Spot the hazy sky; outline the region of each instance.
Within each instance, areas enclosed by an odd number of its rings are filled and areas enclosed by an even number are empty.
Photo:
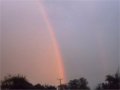
[[[45,8],[51,23],[54,27],[54,31],[56,34],[56,38],[59,44],[63,58],[64,65],[68,80],[76,78],[83,77],[82,76],[88,79],[90,86],[94,86],[98,83],[104,80],[106,74],[112,74],[116,72],[119,64],[119,24],[119,9],[118,11],[119,5],[118,0],[44,0],[43,4]],[[3,0],[2,3],[1,15],[2,15],[2,44],[2,75],[13,74],[22,74],[26,76],[29,80],[35,84],[36,82],[43,83],[58,84],[57,77],[58,79],[56,66],[50,37],[41,13],[39,5],[39,0]]]

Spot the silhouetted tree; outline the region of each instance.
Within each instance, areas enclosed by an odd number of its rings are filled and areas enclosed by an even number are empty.
[[[34,89],[45,89],[45,87],[44,86],[40,84],[36,84],[34,87]]]
[[[10,76],[5,77],[3,81],[1,81],[1,85],[0,85],[2,90],[8,90],[15,89],[13,90],[19,89],[23,89],[21,90],[26,89],[35,89],[39,90],[44,89],[49,89],[56,90],[56,87],[51,85],[45,85],[37,84],[33,86],[29,81],[28,83],[28,81],[24,76],[16,75],[18,76],[14,76],[8,75]]]
[[[100,84],[98,84],[98,87],[97,85],[96,90],[110,89],[117,89],[115,90],[119,89],[118,90],[120,89],[120,75],[118,71],[115,75],[107,75],[106,78],[105,82],[104,82]]]
[[[70,80],[68,84],[69,89],[89,89],[87,90],[91,89],[88,87],[88,81],[84,78],[83,77],[79,79]]]
[[[56,87],[51,85],[45,85],[45,89],[49,89],[56,90]]]
[[[19,75],[15,76],[10,76],[10,75],[4,79],[1,83],[1,89],[5,89],[3,90],[8,89],[6,90],[13,89],[33,89],[33,85],[27,81],[25,77]]]
[[[34,87],[34,89],[40,90],[43,89],[41,90],[45,89],[49,89],[56,90],[56,87],[51,85],[46,85],[36,84]]]
[[[65,90],[69,89],[67,84],[62,84],[58,86],[58,90]]]

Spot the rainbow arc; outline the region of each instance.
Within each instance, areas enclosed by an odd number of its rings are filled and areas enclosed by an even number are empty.
[[[59,45],[57,41],[56,36],[54,32],[54,28],[51,22],[50,23],[50,19],[49,19],[47,11],[46,11],[44,6],[43,5],[42,1],[39,1],[39,6],[41,14],[45,23],[46,27],[49,32],[51,39],[52,44],[54,49],[55,59],[57,63],[58,73],[59,74],[58,78],[62,78],[64,83],[66,82],[65,70],[64,67],[63,60],[60,49]]]

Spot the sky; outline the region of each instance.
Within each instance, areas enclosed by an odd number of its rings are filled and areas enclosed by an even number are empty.
[[[42,4],[48,17],[50,24],[56,37],[55,38],[60,49],[60,53],[63,59],[62,60],[67,80],[68,81],[72,79],[83,77],[87,78],[90,86],[93,87],[100,82],[104,81],[106,74],[114,74],[117,70],[120,63],[119,58],[119,17],[119,0],[42,0]],[[58,83],[57,79],[59,78],[57,66],[55,58],[54,50],[48,28],[46,28],[46,23],[41,12],[40,6],[41,0],[4,0],[0,2],[2,6],[1,11],[1,45],[1,50],[0,48],[1,54],[1,73],[2,77],[3,77],[9,74],[21,74],[27,76],[28,80],[35,84],[38,83],[43,83],[57,85]]]

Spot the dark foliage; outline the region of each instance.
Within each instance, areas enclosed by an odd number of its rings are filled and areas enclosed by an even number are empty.
[[[34,87],[34,89],[38,89],[37,90],[41,89],[45,89],[48,90],[46,89],[56,90],[56,87],[51,85],[46,85],[36,84]]]
[[[39,84],[33,85],[29,82],[28,81],[25,77],[19,75],[15,76],[10,76],[10,75],[4,79],[1,83],[1,89],[4,90],[16,90],[17,89],[22,90],[26,89],[29,90],[33,89],[31,90],[37,89],[38,90],[45,89],[49,89],[56,90],[56,87],[51,85],[43,85]]]
[[[116,75],[107,75],[106,78],[105,82],[102,83],[97,86],[96,90],[99,90],[110,89],[108,90],[112,89],[116,90],[120,90],[120,74],[118,73],[114,74]]]
[[[85,89],[89,90],[90,88],[88,86],[88,81],[84,78],[83,77],[79,79],[70,80],[68,84],[68,88],[71,89],[75,89],[80,90],[81,89]]]
[[[34,87],[34,89],[45,89],[45,87],[44,86],[40,84],[36,84]]]
[[[5,80],[4,79],[1,83],[1,88],[4,89],[33,89],[33,85],[27,81],[25,77],[21,76],[17,75],[19,76],[12,76],[14,77],[10,76],[6,77]]]
[[[45,85],[45,87],[44,85],[45,89],[57,90],[56,89],[56,87],[51,85]]]
[[[60,90],[65,90],[69,89],[67,84],[61,84],[63,85],[59,85],[58,88]]]

